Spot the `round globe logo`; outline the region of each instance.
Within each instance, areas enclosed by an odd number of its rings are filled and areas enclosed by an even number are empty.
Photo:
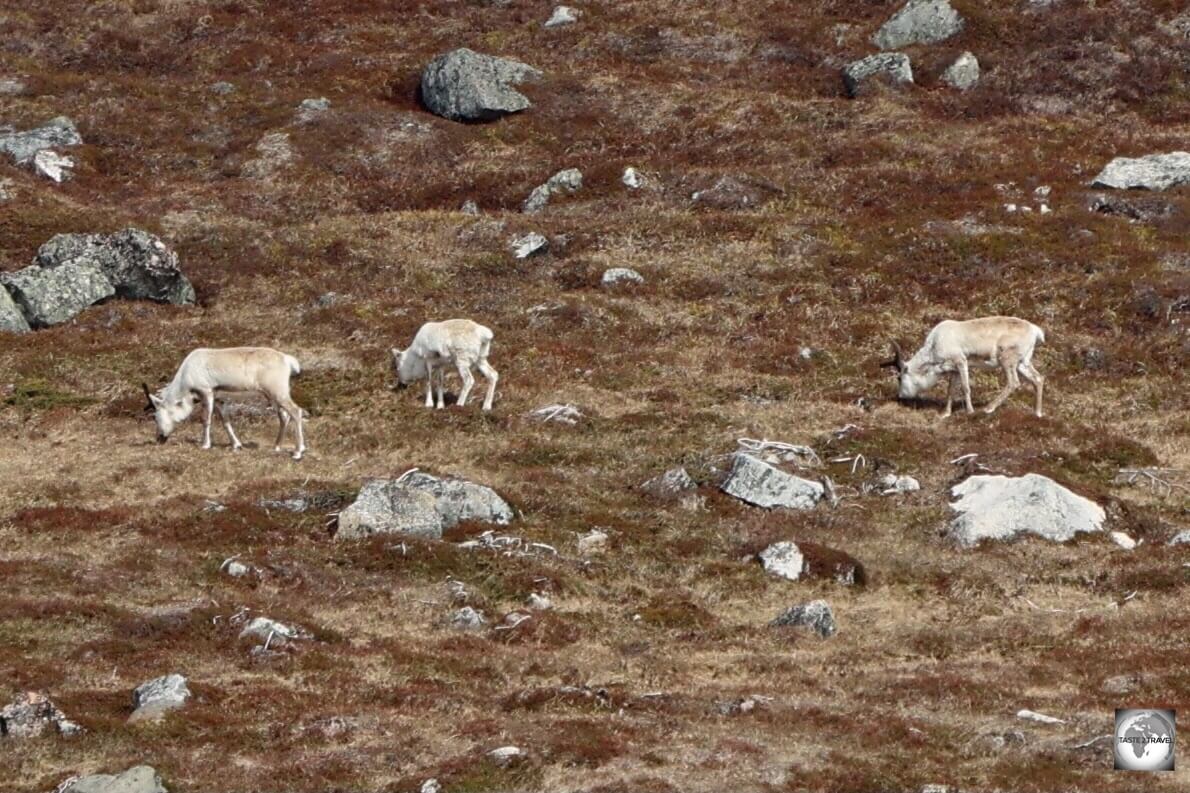
[[[1173,711],[1166,710],[1129,709],[1116,711],[1116,727],[1114,739],[1115,767],[1121,769],[1147,771],[1174,770],[1176,726]]]

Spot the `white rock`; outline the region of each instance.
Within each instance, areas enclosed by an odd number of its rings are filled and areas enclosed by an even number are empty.
[[[535,188],[522,205],[522,211],[531,214],[539,212],[548,204],[554,196],[572,194],[581,189],[583,182],[583,176],[580,170],[573,168],[568,168],[557,172],[544,183]]]
[[[191,695],[186,678],[179,674],[170,674],[144,683],[136,688],[133,694],[134,711],[130,717],[130,721],[144,721],[158,719],[169,711],[183,707]]]
[[[1137,541],[1124,532],[1118,531],[1112,531],[1109,535],[1113,542],[1120,547],[1126,550],[1134,550],[1138,545]]]
[[[479,208],[476,202],[471,199],[467,199],[462,205],[460,210],[462,213],[475,216],[480,214]],[[437,780],[429,780],[435,782]]]
[[[33,158],[33,168],[36,173],[57,183],[61,183],[69,179],[72,175],[70,171],[76,164],[73,158],[61,155],[49,149],[44,149],[37,152]]]
[[[950,506],[958,515],[950,524],[949,535],[960,547],[969,548],[986,539],[1007,540],[1027,532],[1052,541],[1065,542],[1081,532],[1102,532],[1106,515],[1104,509],[1094,502],[1078,495],[1048,478],[1037,474],[1029,474],[1020,477],[993,475],[974,475],[952,489],[951,493],[956,499]]]
[[[8,77],[0,78],[0,95],[17,95],[25,91],[26,86],[24,82],[18,78]]]
[[[553,28],[573,24],[578,21],[581,15],[581,11],[565,5],[556,6],[550,18],[544,24],[544,28]]]
[[[239,635],[241,639],[246,638],[254,639],[271,647],[285,644],[290,641],[311,638],[309,633],[298,627],[292,626],[264,617],[255,617],[244,627]]]
[[[975,86],[980,78],[980,66],[976,57],[970,52],[964,52],[945,70],[941,78],[943,82],[955,88],[965,91]]]
[[[882,488],[881,495],[893,495],[919,491],[921,487],[920,483],[914,478],[910,476],[897,476],[893,474],[887,474],[880,481]]]
[[[1018,208],[1016,204],[1012,203],[1005,204],[1005,209],[1008,213],[1012,213],[1016,212]]]
[[[496,764],[503,767],[508,765],[524,755],[524,751],[520,748],[515,746],[506,746],[489,751],[488,755]]]
[[[526,602],[528,607],[535,610],[548,610],[552,609],[552,602],[549,597],[538,593],[531,593],[528,597]]]
[[[1052,191],[1051,185],[1042,185],[1034,189],[1034,195],[1041,199],[1045,199],[1049,197]]]
[[[549,242],[544,236],[536,232],[530,232],[530,233],[512,240],[511,246],[514,257],[518,259],[524,259],[536,254],[543,252],[548,249]]]
[[[1163,190],[1185,184],[1190,184],[1190,152],[1179,151],[1165,154],[1156,154],[1135,158],[1118,157],[1112,160],[1093,180],[1092,186],[1097,187],[1125,189],[1140,188],[1155,190]]]
[[[638,189],[644,186],[644,177],[640,174],[636,168],[629,166],[623,172],[621,180],[624,185],[631,189]]]
[[[872,37],[872,42],[882,50],[895,50],[914,44],[933,44],[944,40],[960,32],[965,25],[964,18],[945,0],[907,0],[900,10],[891,17]]]
[[[751,455],[738,453],[734,457],[732,468],[729,475],[720,486],[721,491],[753,505],[768,508],[812,509],[824,496],[824,488],[822,484],[791,475]]]
[[[1182,530],[1172,537],[1166,544],[1170,546],[1190,545],[1190,530]]]
[[[441,793],[441,786],[437,779],[433,778],[427,780],[420,786],[420,793]]]
[[[1023,709],[1017,712],[1016,716],[1021,719],[1033,721],[1046,724],[1062,724],[1066,721],[1057,718],[1025,709]]]
[[[1052,211],[1050,207],[1045,204],[1039,205],[1038,211],[1042,214],[1048,214]]]
[[[604,287],[627,283],[638,284],[643,284],[645,280],[641,274],[634,269],[621,267],[607,269],[603,274],[601,279],[601,283]]]
[[[759,555],[761,561],[766,571],[779,577],[792,581],[798,580],[804,571],[805,561],[803,554],[795,543],[787,541],[781,541],[773,544],[764,549]]]
[[[477,610],[469,606],[464,606],[453,613],[450,618],[450,625],[457,630],[472,632],[478,631],[483,629],[487,622],[485,616]]]
[[[604,551],[608,541],[608,535],[598,529],[594,529],[586,534],[581,536],[577,543],[578,552],[584,556],[595,555]]]
[[[324,97],[318,98],[308,98],[303,100],[300,104],[297,111],[297,117],[300,122],[308,122],[316,118],[326,112],[331,106],[330,100]]]

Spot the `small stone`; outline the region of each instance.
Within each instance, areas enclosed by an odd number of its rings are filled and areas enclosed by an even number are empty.
[[[620,267],[607,269],[603,274],[601,280],[601,284],[605,287],[623,284],[643,284],[645,279],[638,271],[630,268]]]
[[[309,633],[300,628],[282,623],[263,617],[255,617],[244,627],[239,635],[241,639],[254,639],[262,645],[266,644],[270,647],[284,645],[291,641],[307,639],[311,638]]]
[[[858,97],[864,93],[869,82],[875,81],[898,86],[914,83],[910,58],[902,53],[880,53],[849,63],[843,70],[843,77],[846,90],[850,97]]]
[[[669,470],[647,481],[641,485],[641,490],[657,498],[666,499],[672,499],[679,498],[684,494],[697,489],[697,484],[690,476],[684,467],[678,467]]]
[[[467,199],[462,205],[460,211],[464,214],[475,216],[480,215],[480,210],[477,203],[471,199]],[[433,782],[437,780],[429,780]]]
[[[817,600],[807,603],[792,607],[773,620],[770,624],[776,626],[786,626],[805,627],[811,629],[824,639],[833,636],[837,631],[837,624],[829,604],[823,600]]]
[[[1167,543],[1168,546],[1190,545],[1190,530],[1182,530],[1173,536]]]
[[[236,578],[243,577],[249,574],[253,570],[249,566],[234,560],[228,560],[222,568],[225,573],[230,576]]]
[[[46,694],[39,692],[26,692],[17,696],[11,703],[0,710],[0,738],[33,738],[52,730],[63,736],[72,736],[86,732],[80,725],[66,718]]]
[[[910,476],[898,476],[894,474],[888,474],[880,479],[881,495],[897,495],[912,492],[920,491],[921,487],[920,483],[914,478]]]
[[[583,182],[583,175],[577,168],[569,168],[557,172],[544,183],[535,188],[522,205],[522,212],[529,214],[534,214],[544,209],[554,196],[574,193],[581,189]]]
[[[1016,716],[1021,719],[1033,721],[1046,724],[1062,724],[1066,721],[1057,718],[1026,709],[1023,709],[1017,712]]]
[[[26,85],[21,79],[10,77],[0,78],[0,95],[13,96],[23,93],[26,89]]]
[[[179,674],[171,674],[163,677],[148,681],[137,687],[133,694],[134,711],[129,720],[135,722],[159,719],[170,710],[181,708],[191,696],[185,677]]]
[[[97,774],[73,778],[58,786],[57,793],[168,793],[156,771],[150,766],[136,766],[116,775]]]
[[[1107,678],[1101,685],[1101,690],[1106,693],[1113,694],[1127,694],[1136,691],[1141,685],[1143,681],[1142,676],[1138,674],[1124,674]]]
[[[597,529],[594,529],[586,534],[581,536],[577,543],[578,553],[583,556],[588,556],[600,554],[605,550],[609,539],[607,534]]]
[[[477,610],[469,606],[464,606],[453,613],[450,617],[450,623],[451,627],[457,630],[467,632],[474,632],[481,631],[487,622],[483,614]]]
[[[946,69],[941,78],[943,82],[957,89],[965,91],[975,86],[980,78],[980,66],[976,57],[970,52],[964,52]]]
[[[1120,547],[1126,550],[1132,550],[1136,548],[1139,543],[1127,534],[1121,531],[1112,531],[1109,535],[1113,542]]]
[[[49,179],[56,183],[61,183],[71,178],[71,171],[75,166],[75,159],[63,156],[49,149],[43,149],[35,154],[32,160],[34,171],[39,175]]]
[[[297,112],[297,117],[300,122],[308,122],[313,120],[329,110],[331,104],[330,100],[324,97],[318,98],[308,98],[303,100],[299,105]]]
[[[532,107],[529,99],[515,89],[515,85],[542,77],[538,70],[520,62],[479,53],[466,48],[459,48],[433,58],[423,71],[420,85],[422,101],[432,113],[454,121],[473,122],[492,121],[508,114],[522,111]]]
[[[219,95],[228,95],[233,93],[236,91],[236,87],[232,83],[225,81],[219,81],[211,85],[209,89],[212,93]]]
[[[579,10],[563,5],[555,7],[551,16],[544,24],[546,29],[570,25],[576,23],[581,15]]]
[[[437,779],[433,778],[427,780],[420,786],[420,793],[441,793],[441,786]]]
[[[627,167],[623,172],[621,180],[624,185],[630,189],[639,189],[644,186],[644,178],[636,168],[632,167]]]
[[[531,593],[527,599],[527,605],[530,609],[543,611],[552,609],[553,604],[549,597],[538,593]]]
[[[524,752],[521,748],[514,746],[507,746],[488,751],[488,757],[499,766],[505,767],[510,765],[524,756]]]
[[[880,28],[872,38],[872,42],[882,50],[895,50],[914,44],[931,44],[940,42],[960,32],[965,24],[963,19],[947,0],[908,0],[903,7]]]
[[[759,556],[765,570],[778,577],[793,581],[797,581],[801,576],[805,568],[805,558],[795,543],[787,541],[781,541],[773,544],[764,549]]]
[[[530,233],[512,240],[511,244],[512,252],[515,258],[520,259],[524,259],[537,254],[544,253],[549,248],[549,241],[542,235],[536,232],[530,232]]]

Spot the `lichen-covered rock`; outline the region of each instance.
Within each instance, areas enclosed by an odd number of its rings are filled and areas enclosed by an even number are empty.
[[[32,160],[32,165],[35,173],[56,183],[61,183],[71,178],[73,169],[76,164],[73,158],[61,155],[49,149],[43,149],[35,154]]]
[[[89,262],[99,267],[115,289],[119,297],[130,299],[144,299],[179,305],[192,305],[196,298],[193,286],[181,271],[177,254],[156,236],[135,228],[128,228],[113,234],[58,234],[39,247],[34,264],[47,269],[57,268],[76,262]]]
[[[512,508],[490,488],[460,479],[445,479],[417,472],[392,480],[373,480],[364,486],[355,502],[339,513],[338,539],[356,539],[377,534],[401,534],[440,539],[444,530],[466,520],[474,520],[502,525],[512,522]]]
[[[1008,540],[1026,532],[1052,541],[1063,542],[1070,540],[1078,533],[1102,531],[1106,515],[1104,509],[1094,502],[1076,494],[1048,478],[1037,474],[1028,474],[1024,476],[974,475],[952,488],[951,493],[956,499],[950,506],[958,514],[950,524],[949,535],[960,547],[969,548],[986,539]]]
[[[1190,184],[1190,152],[1179,151],[1163,154],[1156,154],[1135,158],[1118,157],[1109,162],[1095,178],[1092,185],[1096,187],[1123,189],[1140,188],[1160,191],[1181,185]]]
[[[77,735],[85,731],[81,726],[67,718],[45,694],[40,692],[26,692],[17,696],[11,703],[0,710],[0,738],[35,738],[51,730],[65,736]]]
[[[262,645],[267,644],[271,647],[284,645],[291,641],[311,638],[311,634],[300,627],[285,624],[266,617],[256,617],[246,624],[239,634],[239,639],[250,639]]]
[[[972,52],[964,52],[944,71],[941,77],[942,82],[960,90],[968,90],[976,85],[980,77],[980,64]]]
[[[966,24],[961,16],[950,4],[948,0],[910,0],[885,23],[872,37],[872,42],[882,50],[895,50],[914,44],[930,44],[942,41],[960,32]]]
[[[99,265],[92,261],[78,260],[57,267],[45,268],[34,265],[10,273],[0,274],[0,280],[18,306],[30,327],[47,327],[68,321],[90,305],[115,295],[116,290]]]
[[[171,674],[142,683],[133,693],[133,703],[134,711],[130,717],[130,721],[146,721],[158,719],[169,711],[183,707],[191,695],[186,678],[179,674]]]
[[[59,793],[169,793],[159,775],[151,766],[136,766],[116,775],[97,774],[75,778],[63,787],[59,787]]]
[[[604,272],[601,278],[601,286],[608,287],[627,284],[643,284],[645,280],[643,276],[637,271],[633,269],[624,267],[610,268]]]
[[[511,241],[511,249],[515,258],[520,259],[524,259],[539,253],[545,252],[549,246],[549,240],[538,232],[531,232],[516,238]]]
[[[866,573],[862,563],[845,552],[814,543],[799,541],[774,542],[757,556],[764,567],[770,574],[789,580],[831,580],[846,586],[862,585],[866,583]]]
[[[15,333],[24,333],[30,331],[30,327],[21,310],[6,289],[0,286],[0,331]]]
[[[640,485],[641,490],[656,498],[665,499],[678,499],[684,494],[697,489],[697,484],[683,466],[668,470]]]
[[[797,581],[801,576],[805,567],[804,557],[795,543],[786,541],[771,544],[758,555],[765,570],[771,574],[792,581]]]
[[[57,117],[41,127],[21,132],[16,131],[10,127],[0,127],[0,151],[11,155],[18,164],[30,163],[40,150],[78,145],[83,142],[73,122],[68,117]]]
[[[583,176],[580,170],[575,168],[569,168],[557,172],[544,183],[535,188],[522,205],[522,211],[529,214],[534,214],[541,211],[555,195],[573,194],[582,188]]]
[[[822,484],[789,474],[748,454],[736,454],[729,475],[720,486],[723,492],[753,505],[768,508],[811,509],[823,498],[824,488]]]
[[[872,81],[896,86],[914,83],[910,58],[902,53],[880,53],[847,64],[843,70],[844,85],[849,96],[854,97],[861,96]]]
[[[827,602],[823,600],[817,600],[792,607],[773,620],[771,624],[775,626],[783,626],[804,627],[812,630],[822,638],[827,638],[834,635],[837,631],[837,625],[832,610]]]
[[[466,48],[459,48],[435,57],[425,68],[421,78],[421,97],[427,108],[435,114],[454,121],[491,121],[508,114],[522,111],[531,107],[531,101],[513,87],[527,80],[540,78],[541,72],[527,65],[513,60],[478,53]]]
[[[574,8],[563,5],[555,7],[550,18],[545,22],[543,26],[548,29],[570,25],[576,23],[581,15],[580,11]]]

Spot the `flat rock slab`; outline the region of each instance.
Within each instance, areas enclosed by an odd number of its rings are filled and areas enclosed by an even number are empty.
[[[116,775],[99,774],[86,776],[76,779],[63,788],[59,788],[59,793],[169,793],[156,771],[148,766],[136,766]]]
[[[18,132],[9,127],[0,127],[0,151],[11,155],[17,163],[27,163],[32,161],[37,153],[45,149],[79,145],[83,142],[73,122],[65,116],[56,118],[39,128]]]
[[[910,0],[872,36],[872,42],[882,50],[895,50],[914,44],[930,44],[942,41],[960,32],[965,24],[963,19],[947,0]]]
[[[719,487],[723,492],[753,505],[766,508],[812,509],[824,496],[823,484],[801,478],[785,472],[748,454],[736,454],[729,475]]]
[[[858,97],[867,92],[869,84],[873,82],[896,86],[914,83],[912,68],[909,57],[901,53],[880,53],[847,64],[843,70],[844,85],[849,96]]]
[[[459,48],[435,57],[424,69],[421,79],[422,100],[431,112],[450,120],[475,122],[495,120],[505,115],[522,111],[532,106],[530,100],[514,88],[522,82],[541,77],[541,72],[527,65],[513,60],[478,53],[466,48]]]
[[[1163,190],[1181,185],[1190,184],[1190,152],[1177,151],[1165,154],[1156,154],[1135,158],[1118,157],[1112,160],[1095,178],[1092,185],[1096,187],[1123,189],[1140,188],[1154,190]]]
[[[91,261],[79,260],[53,268],[45,268],[34,265],[17,271],[0,275],[0,281],[20,308],[30,327],[46,327],[66,322],[91,305],[116,295],[115,288],[98,264]]]
[[[133,694],[134,711],[129,721],[148,721],[155,720],[163,716],[169,711],[183,707],[191,695],[186,678],[179,674],[170,674],[144,683],[136,688]]]
[[[984,540],[1010,540],[1021,534],[1032,534],[1055,542],[1064,542],[1083,532],[1102,532],[1106,515],[1104,509],[1094,502],[1076,494],[1048,478],[1037,474],[1029,474],[1019,477],[992,475],[974,475],[952,488],[951,493],[956,499],[950,506],[958,514],[950,524],[949,535],[960,547],[969,548]]]

